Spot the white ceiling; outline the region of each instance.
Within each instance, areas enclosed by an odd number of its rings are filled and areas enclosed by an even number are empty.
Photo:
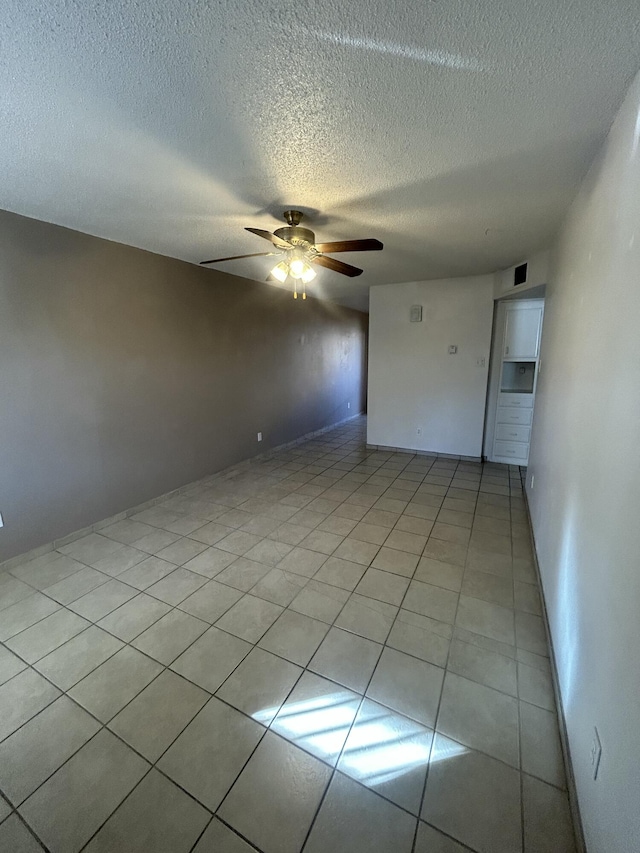
[[[315,282],[326,297],[364,308],[369,285],[488,272],[514,263],[549,241],[606,131],[640,61],[638,0],[631,0],[385,0],[162,0],[4,0],[0,17],[0,207],[187,261],[267,250],[268,244],[242,230],[245,225],[273,230],[282,209],[293,205],[314,213],[307,223],[321,240],[375,237],[386,243],[384,252],[337,256],[365,268],[364,276],[349,280],[322,268]],[[274,260],[267,258],[219,265],[225,271],[262,281]]]

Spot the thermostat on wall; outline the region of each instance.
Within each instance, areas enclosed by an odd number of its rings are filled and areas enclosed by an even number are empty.
[[[410,322],[422,322],[422,305],[415,305],[410,307]]]

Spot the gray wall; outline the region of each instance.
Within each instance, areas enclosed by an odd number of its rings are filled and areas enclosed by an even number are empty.
[[[293,301],[291,293],[0,211],[0,508],[6,523],[0,531],[0,561],[54,539],[289,440],[358,413],[364,404],[367,315],[313,299]],[[257,444],[256,432],[263,431],[264,443]]]

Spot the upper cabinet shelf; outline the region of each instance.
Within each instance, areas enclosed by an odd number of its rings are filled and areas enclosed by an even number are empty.
[[[515,303],[506,306],[506,317],[503,350],[503,360],[512,361],[525,361],[538,360],[543,314],[543,303],[537,304],[530,302],[521,304]]]

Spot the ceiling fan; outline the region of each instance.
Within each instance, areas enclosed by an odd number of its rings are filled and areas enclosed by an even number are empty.
[[[286,210],[283,215],[288,226],[277,229],[274,233],[254,228],[244,229],[271,242],[279,251],[256,253],[202,261],[201,266],[220,262],[260,256],[285,255],[283,259],[270,272],[267,281],[278,281],[284,284],[289,277],[293,280],[294,298],[297,298],[298,282],[302,282],[302,298],[306,300],[306,285],[315,278],[316,274],[311,265],[316,264],[350,277],[361,275],[364,270],[327,256],[327,253],[382,250],[384,245],[376,239],[366,239],[316,243],[314,232],[299,225],[304,214],[299,210]]]

